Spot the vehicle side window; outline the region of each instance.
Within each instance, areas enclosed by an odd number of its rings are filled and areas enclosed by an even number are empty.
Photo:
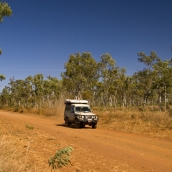
[[[89,111],[90,113],[90,109],[88,107],[84,107],[83,106],[82,111]]]
[[[73,114],[74,112],[74,106],[71,106],[70,110]]]
[[[70,104],[66,104],[65,111],[69,111],[71,106]]]
[[[74,109],[78,112],[82,111],[81,110],[81,107],[77,107]]]

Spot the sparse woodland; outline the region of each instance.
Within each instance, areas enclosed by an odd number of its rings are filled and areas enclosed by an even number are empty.
[[[107,109],[113,107],[114,109],[135,107],[143,109],[148,106],[150,110],[166,111],[169,110],[172,103],[172,60],[167,60],[163,61],[157,56],[155,52],[151,52],[149,56],[142,52],[138,54],[138,61],[145,64],[144,69],[136,72],[131,76],[126,76],[126,69],[117,66],[116,61],[107,53],[101,56],[101,60],[97,63],[89,52],[85,52],[81,54],[77,53],[70,56],[69,59],[65,65],[65,72],[61,73],[62,80],[55,77],[48,76],[47,78],[41,74],[37,74],[33,76],[29,76],[23,80],[15,80],[14,77],[10,79],[9,85],[4,88],[1,93],[0,100],[1,107],[10,107],[16,109],[14,110],[29,109],[34,108],[40,110],[45,106],[52,108],[62,105],[65,98],[87,99],[93,107],[99,107]]]
[[[137,108],[144,109],[148,106],[150,110],[167,111],[171,112],[170,106],[172,103],[172,60],[161,60],[156,53],[152,51],[149,56],[142,52],[138,53],[138,61],[144,64],[144,69],[137,71],[131,76],[126,76],[126,68],[120,68],[112,57],[107,53],[101,56],[100,61],[97,62],[94,58],[91,53],[88,52],[72,54],[64,66],[65,72],[61,73],[61,80],[55,77],[48,76],[44,76],[41,74],[37,74],[33,76],[29,76],[23,80],[15,80],[15,76],[11,78],[9,84],[4,88],[0,94],[0,104],[1,108],[12,108],[18,111],[23,111],[23,109],[37,109],[40,113],[44,107],[53,108],[62,105],[65,98],[88,99],[92,107],[104,108],[108,110],[110,108],[116,109],[136,107]],[[10,7],[7,3],[0,2],[0,22],[3,22],[3,17],[12,15],[12,11]],[[5,76],[0,73],[0,81],[4,80]],[[3,52],[0,49],[0,54]]]
[[[143,69],[137,71],[131,76],[126,76],[126,69],[118,66],[115,60],[110,54],[106,53],[101,56],[99,61],[95,60],[91,53],[87,52],[72,54],[64,65],[65,71],[61,73],[61,79],[50,76],[45,76],[39,73],[33,76],[29,76],[24,79],[16,80],[15,76],[11,78],[8,85],[4,87],[0,94],[0,109],[10,110],[17,112],[33,112],[45,115],[63,115],[64,105],[64,100],[69,98],[74,99],[87,99],[89,103],[96,114],[100,116],[98,124],[102,127],[134,133],[145,134],[172,140],[172,58],[164,61],[153,51],[148,56],[143,52],[138,53],[138,62],[143,64]],[[46,165],[36,153],[30,151],[31,155],[28,155],[30,144],[30,140],[34,140],[32,143],[37,143],[38,147],[42,147],[42,142],[36,140],[44,136],[43,143],[50,144],[47,141],[49,136],[41,134],[37,131],[31,132],[20,127],[15,129],[12,122],[6,121],[2,121],[0,128],[0,171],[26,171],[32,169],[36,170],[36,161],[33,166],[28,166],[28,162],[34,158],[39,160],[37,171],[45,170]],[[0,22],[3,22],[3,17],[12,15],[12,11],[7,3],[0,2]],[[63,149],[55,154],[55,156],[48,161],[50,166],[54,167],[55,159],[60,157],[64,150]],[[33,130],[35,126],[26,125],[26,129]],[[0,82],[5,79],[4,75],[0,73]],[[54,148],[57,144],[55,139],[55,145],[49,147]],[[70,159],[65,159],[65,163],[70,161]],[[69,152],[68,147],[65,151]],[[0,54],[3,52],[0,48]]]

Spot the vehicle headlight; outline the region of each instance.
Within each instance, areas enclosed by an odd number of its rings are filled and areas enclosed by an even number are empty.
[[[84,119],[84,116],[82,115],[77,115],[77,118],[82,119]]]
[[[99,116],[95,115],[95,119],[98,119],[98,117]]]

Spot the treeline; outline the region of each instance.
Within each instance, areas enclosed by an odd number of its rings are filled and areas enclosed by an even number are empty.
[[[61,73],[61,81],[55,77],[48,76],[46,79],[42,74],[37,74],[34,76],[29,76],[24,80],[15,80],[15,78],[11,78],[8,86],[5,87],[0,95],[0,103],[2,107],[32,108],[40,109],[44,106],[53,107],[63,104],[64,99],[69,98],[86,99],[90,101],[91,105],[105,107],[112,107],[116,108],[121,107],[143,107],[148,106],[152,108],[155,107],[159,107],[159,110],[166,110],[172,103],[172,60],[167,60],[163,61],[152,51],[149,56],[142,52],[138,53],[138,61],[146,65],[143,69],[134,73],[133,76],[126,76],[126,69],[117,66],[116,61],[107,53],[101,56],[100,62],[96,62],[91,53],[85,52],[81,54],[77,53],[70,56],[69,59],[65,65],[65,72]]]

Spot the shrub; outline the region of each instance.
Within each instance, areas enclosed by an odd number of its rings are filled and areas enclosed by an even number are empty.
[[[49,166],[51,166],[52,169],[61,168],[69,163],[71,163],[70,158],[70,154],[73,150],[73,148],[71,147],[66,147],[62,149],[57,151],[55,155],[48,160]]]
[[[29,130],[33,130],[35,128],[32,126],[28,126],[30,125],[26,124],[26,128],[31,129]]]

